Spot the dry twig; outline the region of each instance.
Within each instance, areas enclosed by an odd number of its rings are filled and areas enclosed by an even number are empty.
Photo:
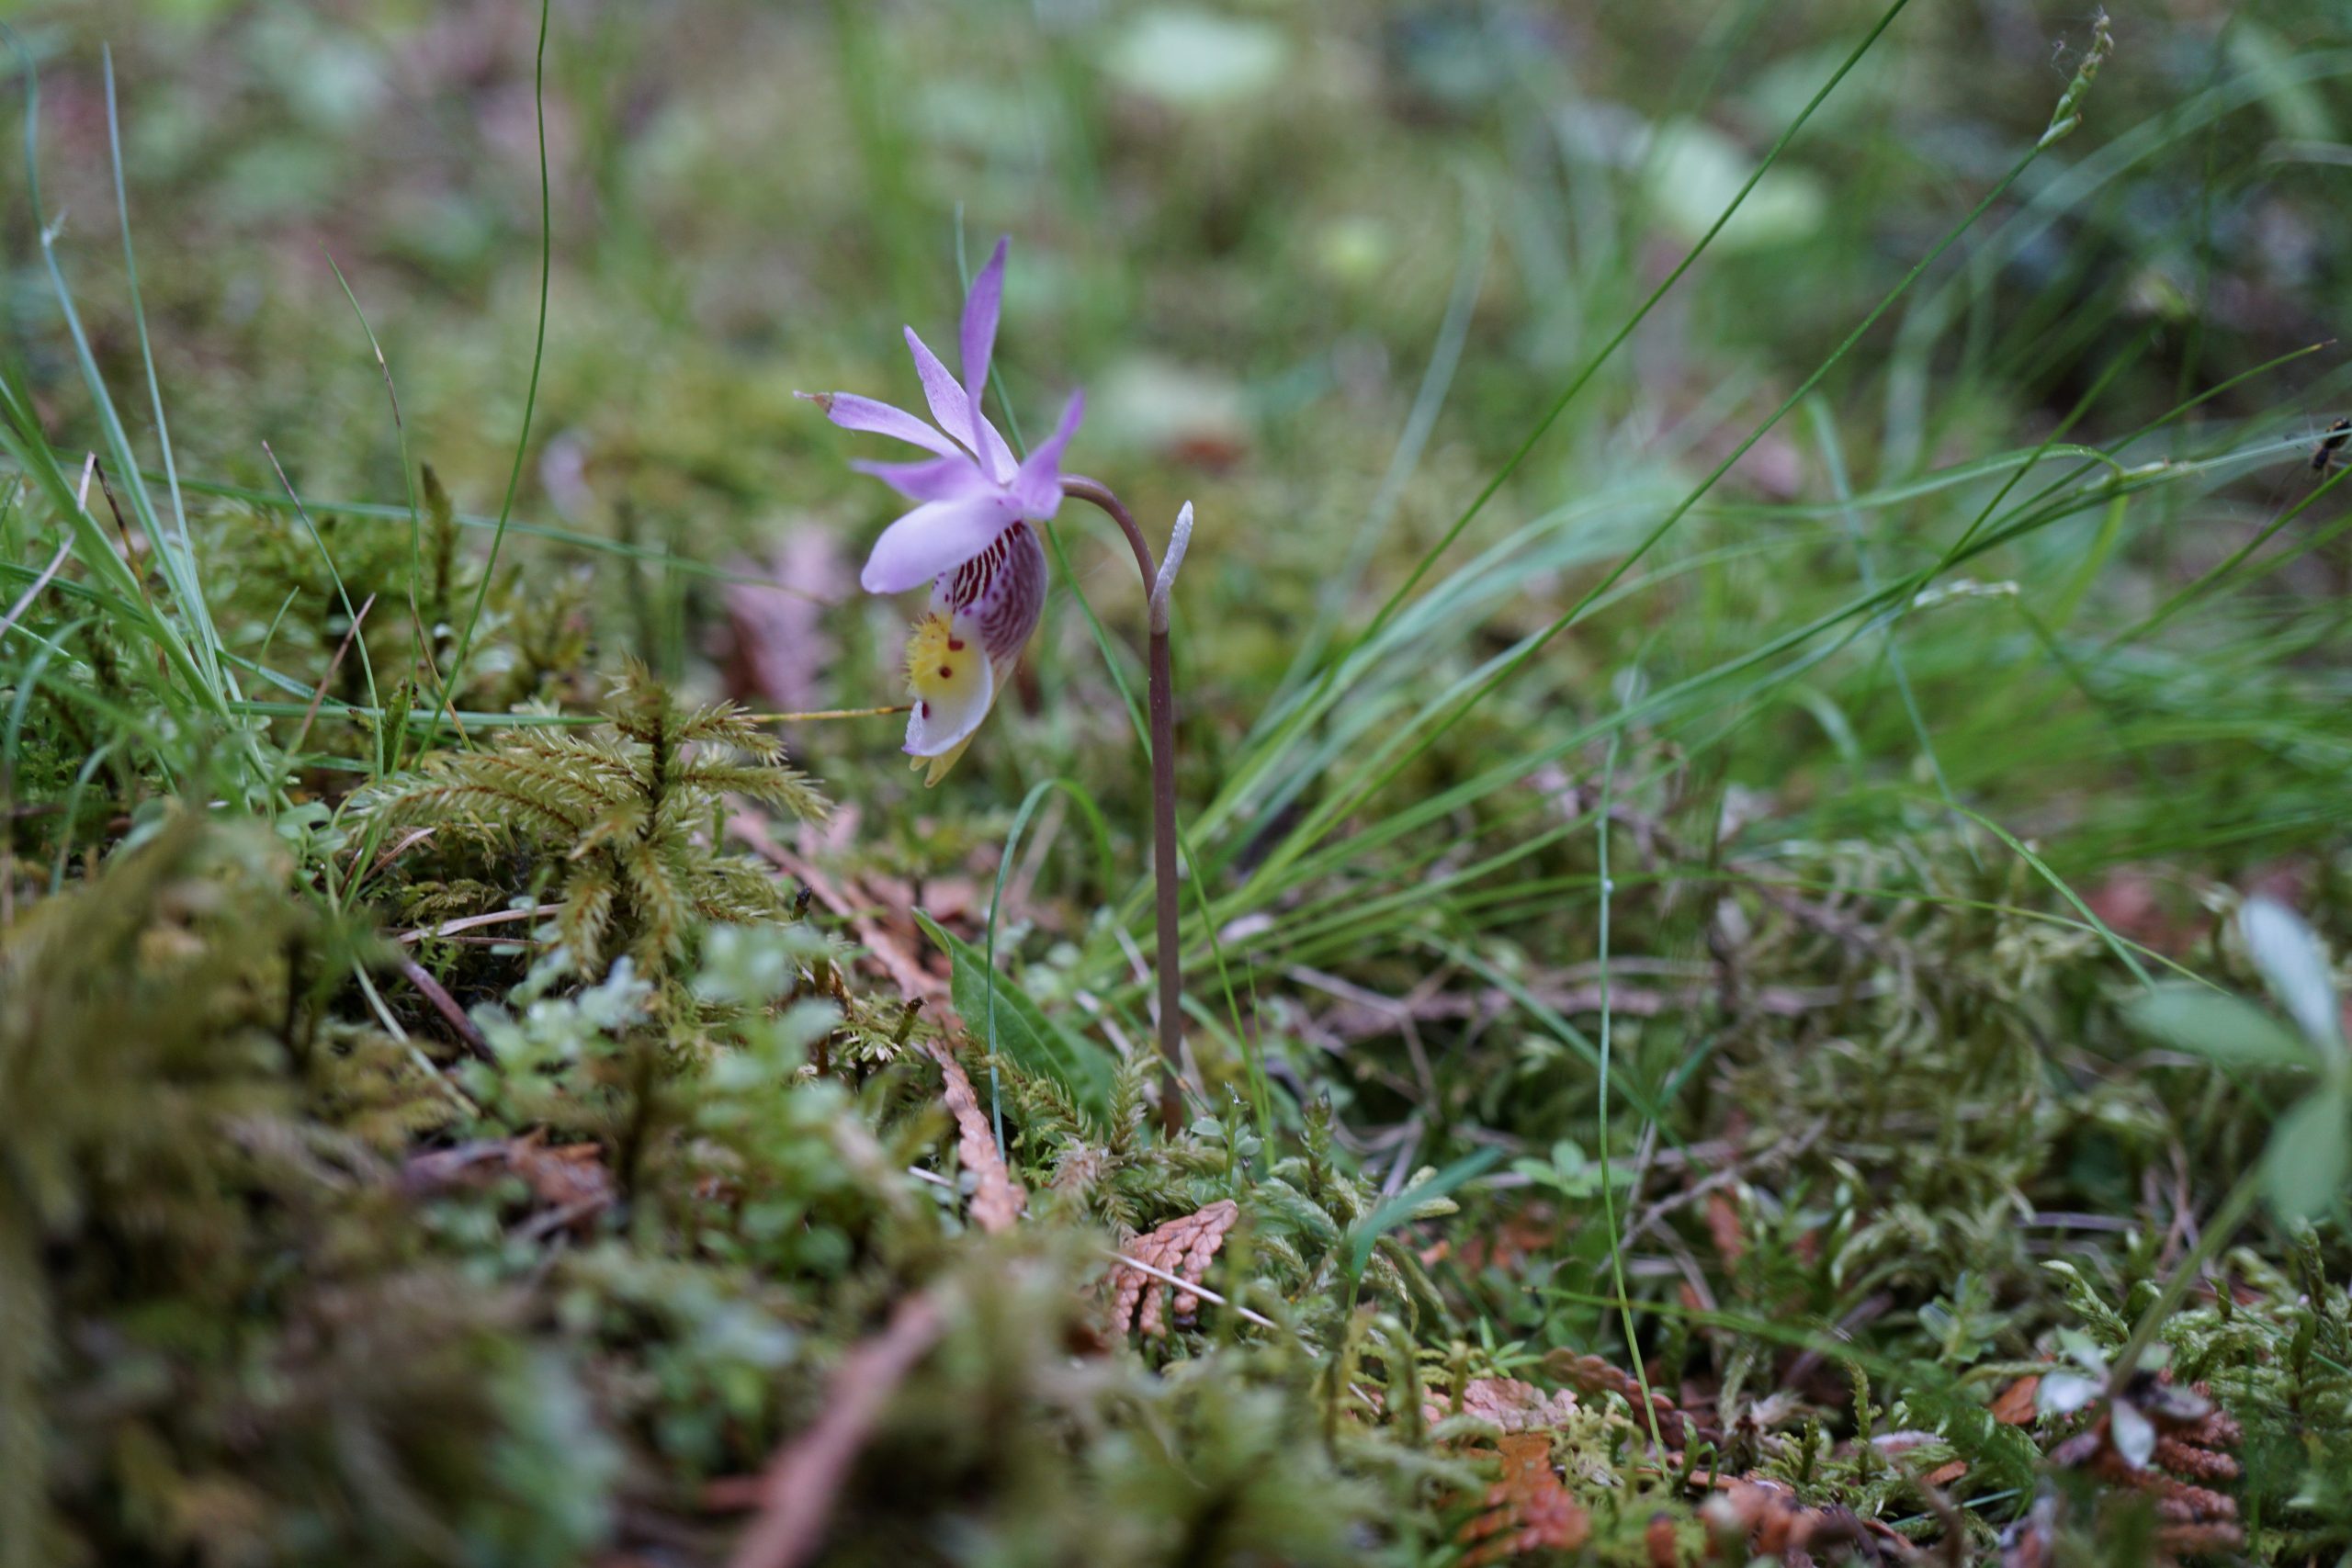
[[[983,1230],[994,1233],[1011,1228],[1026,1207],[1026,1192],[1012,1177],[998,1149],[988,1116],[978,1105],[973,1085],[962,1066],[945,1047],[926,1043],[925,1048],[942,1069],[944,1081],[944,1098],[958,1127],[958,1156],[964,1168],[975,1173],[977,1185],[970,1205],[971,1217]]]
[[[834,1502],[859,1450],[889,1397],[944,1329],[944,1315],[933,1297],[918,1294],[902,1299],[884,1330],[852,1349],[833,1376],[819,1419],[774,1455],[760,1483],[761,1510],[729,1560],[729,1568],[792,1568],[808,1559],[820,1543]]]

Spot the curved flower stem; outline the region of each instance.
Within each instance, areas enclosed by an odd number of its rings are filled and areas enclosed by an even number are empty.
[[[1160,1109],[1162,1134],[1171,1137],[1182,1127],[1182,979],[1179,932],[1181,919],[1174,769],[1172,665],[1165,594],[1156,593],[1159,573],[1152,550],[1130,513],[1108,488],[1092,479],[1072,475],[1062,478],[1064,494],[1091,503],[1110,516],[1128,539],[1136,559],[1148,608],[1148,728],[1154,826],[1154,877],[1159,1045],[1163,1058]]]

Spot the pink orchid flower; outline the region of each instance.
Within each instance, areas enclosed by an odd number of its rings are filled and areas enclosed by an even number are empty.
[[[960,329],[960,383],[910,326],[904,333],[934,424],[892,405],[850,393],[809,394],[839,427],[891,436],[935,455],[913,462],[854,462],[918,504],[884,529],[861,572],[861,585],[871,593],[894,593],[932,582],[931,608],[912,627],[906,652],[907,681],[914,703],[904,747],[931,786],[946,775],[987,715],[1040,619],[1048,575],[1037,525],[1051,520],[1062,500],[1060,457],[1083,416],[1083,393],[1073,392],[1053,434],[1020,462],[981,409],[1001,308],[1008,241],[1001,239],[968,294]]]

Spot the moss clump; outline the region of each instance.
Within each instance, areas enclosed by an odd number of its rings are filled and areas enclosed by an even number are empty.
[[[615,953],[627,953],[645,970],[664,973],[682,956],[695,924],[778,918],[787,910],[775,881],[753,863],[716,852],[726,796],[785,810],[803,820],[821,820],[828,803],[804,775],[783,762],[782,746],[731,704],[686,708],[640,667],[632,666],[613,687],[597,729],[526,728],[497,748],[436,753],[416,773],[390,779],[366,796],[362,808],[386,825],[424,826],[490,841],[541,870],[551,888],[563,941],[582,975],[600,976]]]

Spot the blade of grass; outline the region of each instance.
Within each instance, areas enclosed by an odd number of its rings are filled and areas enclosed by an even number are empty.
[[[1377,636],[1430,570],[1476,519],[1611,357],[1712,244],[1815,111],[1874,45],[1909,2],[1895,0],[1788,126],[1716,219],[1676,265],[1557,395],[1525,436],[1435,544],[1427,550],[1351,645],[1351,650]],[[1331,660],[1312,695],[1261,746],[1242,761],[1210,810],[1216,817],[1225,799],[1238,800],[1251,792],[1258,773],[1279,757],[1297,732],[1321,716],[1329,700],[1329,687],[1346,658]]]
[[[456,693],[462,689],[472,644],[509,525],[527,451],[545,356],[552,257],[551,184],[548,170],[545,95],[545,68],[551,0],[540,0],[534,61],[534,101],[541,227],[537,321],[532,361],[521,424],[508,479],[475,597],[455,650],[445,686],[453,712]]]
[[[1648,1384],[1645,1360],[1641,1353],[1628,1289],[1613,1191],[1613,1158],[1609,1113],[1612,1044],[1610,924],[1613,888],[1610,874],[1609,846],[1613,817],[1611,808],[1621,737],[1612,731],[1606,750],[1595,829],[1598,878],[1598,920],[1597,953],[1600,995],[1597,1124],[1597,1147],[1600,1193],[1612,1278],[1619,1297],[1621,1321],[1626,1349],[1641,1394],[1654,1451],[1664,1453],[1666,1447]]]
[[[1288,836],[1271,860],[1295,856],[1385,787],[1560,632],[1574,622],[1668,534],[1713,485],[1828,374],[1916,280],[1988,210],[2044,151],[2046,141],[2029,151],[1904,276],[1778,407],[1758,424],[1616,565],[1547,627],[1529,639],[1464,702],[1438,720],[1403,756],[1383,767],[1366,782],[1342,784],[1328,801]]]

